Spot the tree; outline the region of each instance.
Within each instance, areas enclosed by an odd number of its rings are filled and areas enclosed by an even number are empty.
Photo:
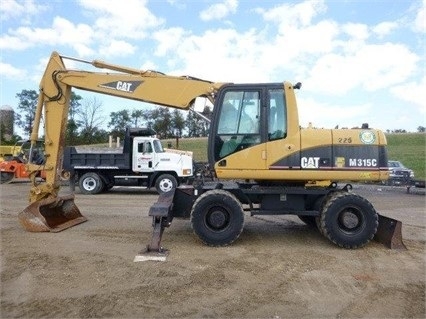
[[[133,127],[137,128],[139,125],[140,120],[145,119],[146,115],[146,111],[142,110],[133,109],[131,113],[131,119],[133,123]]]
[[[172,126],[174,133],[175,136],[180,137],[182,136],[182,133],[185,127],[185,119],[183,115],[182,116],[182,111],[176,109],[175,108],[172,114]]]
[[[172,116],[168,107],[158,107],[151,111],[150,113],[151,120],[153,124],[152,127],[157,133],[161,139],[173,137]]]
[[[212,116],[212,111],[211,109],[207,104],[204,108],[202,113],[201,114],[209,120],[211,120]],[[203,124],[202,136],[208,136],[209,131],[210,127],[210,122],[204,119]]]
[[[417,128],[417,132],[422,133],[424,133],[426,130],[426,128],[424,126],[420,126]]]
[[[69,107],[69,111],[67,127],[66,134],[66,141],[67,145],[75,145],[77,139],[79,124],[77,118],[80,112],[80,100],[82,100],[82,97],[78,95],[73,92],[71,92],[70,102]]]
[[[15,122],[18,127],[22,128],[23,132],[30,136],[32,130],[34,118],[35,113],[38,100],[38,93],[34,90],[22,90],[21,93],[17,93],[16,96],[19,100],[18,108],[20,111],[15,117]]]
[[[111,128],[111,134],[112,134],[121,138],[124,138],[125,130],[125,128],[131,126],[132,124],[131,118],[129,110],[124,109],[119,111],[110,113],[110,122],[108,123],[108,127]]]
[[[99,129],[102,125],[105,119],[102,115],[102,102],[94,97],[83,103],[82,108],[77,115],[80,128],[80,142],[89,144],[92,143],[99,142],[99,138],[104,138],[103,140],[107,139],[107,135],[105,131]]]
[[[194,137],[207,136],[208,132],[208,124],[205,119],[204,119],[196,113],[192,111],[191,110],[188,114],[186,121],[186,126],[188,130],[188,136],[190,137]],[[201,113],[205,116],[203,113],[205,112]]]

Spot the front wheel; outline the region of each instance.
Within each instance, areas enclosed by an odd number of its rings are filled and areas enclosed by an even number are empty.
[[[244,215],[242,205],[234,195],[224,190],[211,190],[203,194],[195,201],[191,213],[191,221],[192,227],[196,235],[206,244],[210,246],[225,246],[230,244],[236,240],[242,232],[244,224]]]
[[[178,183],[176,179],[173,175],[169,174],[161,174],[156,180],[155,187],[159,194],[166,193],[176,188]]]
[[[355,194],[345,192],[341,193],[337,192],[330,196],[324,204],[321,212],[320,221],[321,233],[334,243],[341,247],[352,249],[361,247],[367,244],[374,236],[377,230],[378,224],[378,215],[370,202],[364,198]]]
[[[104,184],[101,178],[98,174],[91,172],[84,174],[79,180],[79,185],[80,191],[84,194],[93,195],[102,192],[103,188],[104,188]]]

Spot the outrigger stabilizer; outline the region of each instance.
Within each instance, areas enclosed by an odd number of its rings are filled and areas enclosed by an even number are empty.
[[[152,205],[149,211],[149,216],[152,216],[153,220],[153,232],[151,240],[144,250],[142,250],[139,254],[134,257],[134,262],[147,261],[166,261],[169,251],[161,246],[162,237],[165,227],[169,227],[173,218],[172,215],[173,200],[174,196],[174,190],[169,192],[160,194],[158,201]]]

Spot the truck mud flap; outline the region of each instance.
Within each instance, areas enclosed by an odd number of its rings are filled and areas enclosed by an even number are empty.
[[[80,212],[74,201],[74,195],[68,195],[66,196],[43,199],[32,203],[26,208],[18,214],[18,218],[24,229],[30,232],[59,232],[88,220]]]
[[[402,222],[388,217],[383,216],[379,214],[379,223],[377,231],[374,237],[375,240],[381,243],[387,247],[391,249],[396,249],[405,250],[407,249],[403,242],[402,237]]]

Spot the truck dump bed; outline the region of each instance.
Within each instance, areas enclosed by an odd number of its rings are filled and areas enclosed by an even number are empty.
[[[77,151],[75,147],[67,147],[64,151],[64,155],[63,168],[67,171],[71,171],[76,168],[81,169],[85,167],[93,169],[93,168],[100,169],[104,168],[107,169],[131,169],[131,157],[128,153],[105,152],[100,153],[98,152],[86,152],[82,153]]]

